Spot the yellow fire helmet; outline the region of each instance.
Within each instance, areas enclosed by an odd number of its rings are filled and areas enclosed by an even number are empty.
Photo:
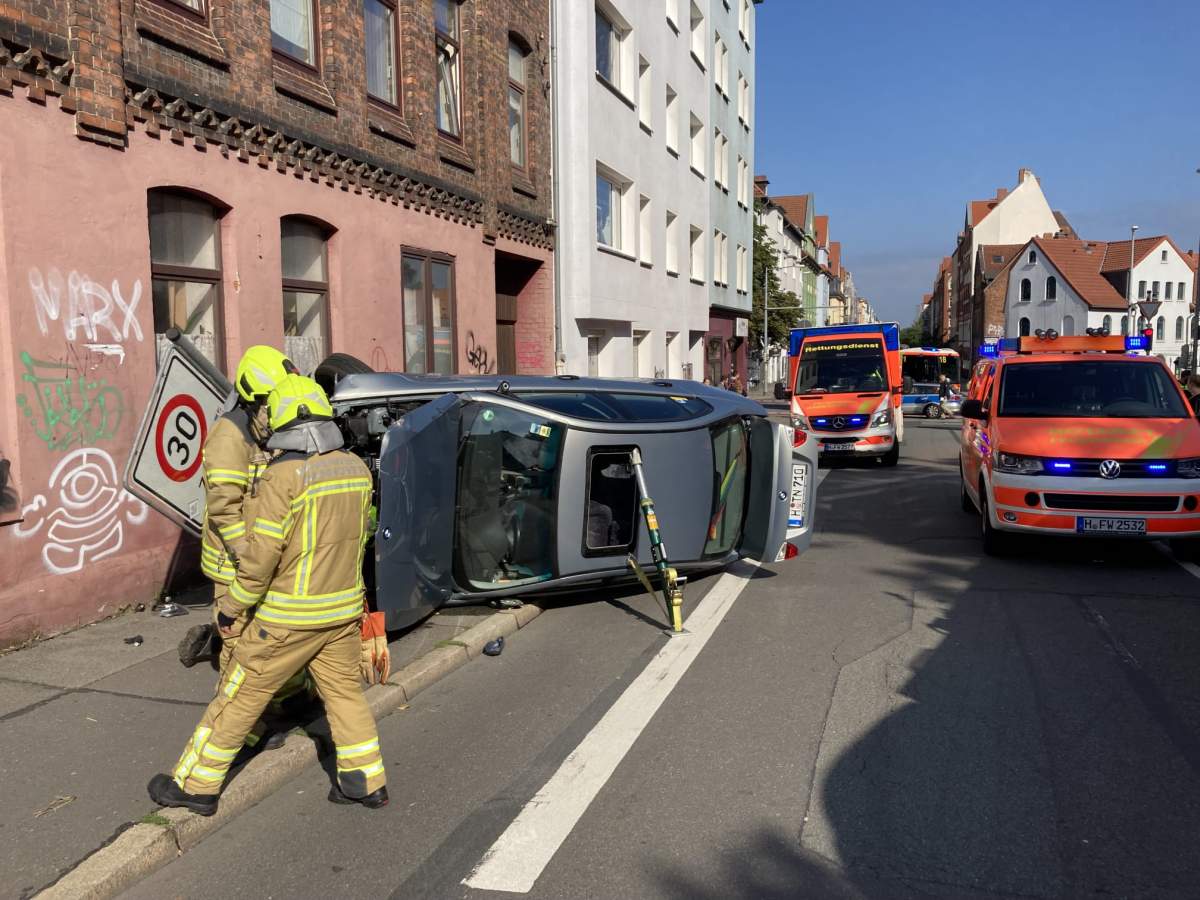
[[[267,397],[270,429],[277,432],[297,423],[316,421],[330,421],[333,417],[333,409],[324,391],[317,382],[307,377],[293,374],[283,377]]]
[[[275,348],[264,345],[255,345],[246,350],[237,367],[235,378],[237,392],[248,403],[261,399],[270,393],[281,380],[288,375],[297,373],[298,369],[285,355]]]

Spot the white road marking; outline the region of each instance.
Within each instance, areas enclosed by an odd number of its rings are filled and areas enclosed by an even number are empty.
[[[1198,579],[1200,579],[1200,565],[1181,559],[1173,552],[1168,544],[1164,542],[1158,541],[1154,544],[1163,554],[1174,561],[1183,569]]]
[[[528,892],[657,711],[706,644],[753,575],[758,564],[743,562],[723,574],[686,621],[687,633],[672,637],[522,810],[491,847],[474,870],[462,883],[474,889],[524,893]]]
[[[827,478],[831,471],[830,469],[818,469],[817,478],[817,488],[819,489],[824,480]]]

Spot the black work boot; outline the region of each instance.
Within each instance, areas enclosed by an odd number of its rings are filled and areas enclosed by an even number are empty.
[[[370,809],[378,809],[388,804],[389,800],[386,786],[382,787],[371,793],[361,798],[352,798],[343,793],[339,786],[335,784],[331,788],[327,799],[332,803],[347,805],[356,803]]]
[[[204,816],[211,816],[217,811],[218,796],[188,794],[181,789],[171,777],[161,773],[155,775],[148,784],[148,793],[152,800],[161,806],[185,808]]]

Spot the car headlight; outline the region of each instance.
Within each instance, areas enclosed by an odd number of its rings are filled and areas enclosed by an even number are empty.
[[[887,425],[892,421],[890,406],[877,411],[873,416],[870,422],[870,427],[877,427]]]
[[[801,413],[793,413],[791,416],[791,424],[794,429],[804,431],[810,431],[811,429],[807,416]]]
[[[1177,460],[1177,467],[1176,472],[1178,477],[1185,478],[1200,478],[1200,457]]]
[[[1040,473],[1045,470],[1042,461],[1036,457],[1032,457],[1000,452],[993,458],[993,470],[1000,472],[1019,474],[1035,474]]]

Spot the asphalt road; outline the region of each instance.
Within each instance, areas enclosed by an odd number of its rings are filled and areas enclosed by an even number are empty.
[[[328,804],[328,775],[316,767],[130,892],[132,897],[512,897],[464,885],[526,879],[535,898],[1034,897],[1196,897],[1200,888],[1200,580],[1155,544],[1026,542],[1011,559],[983,557],[976,518],[958,508],[955,423],[910,423],[903,459],[896,469],[850,464],[832,466],[821,485],[819,534],[800,560],[705,579],[688,587],[689,637],[670,651],[647,598],[595,599],[553,608],[512,639],[502,656],[471,663],[380,724],[392,802],[378,813]],[[185,736],[162,735],[173,748]]]

